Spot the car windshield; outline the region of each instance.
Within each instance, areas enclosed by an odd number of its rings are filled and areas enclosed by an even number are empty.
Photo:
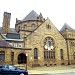
[[[16,67],[14,66],[9,65],[9,69],[16,69]]]
[[[4,68],[13,69],[13,70],[18,69],[14,66],[10,65],[0,65],[0,68]]]

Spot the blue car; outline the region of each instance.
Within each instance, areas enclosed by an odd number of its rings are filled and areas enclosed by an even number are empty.
[[[18,68],[14,66],[6,64],[0,64],[0,75],[28,75],[28,71],[21,69]]]

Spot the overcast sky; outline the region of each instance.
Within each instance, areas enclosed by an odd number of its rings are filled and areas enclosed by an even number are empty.
[[[15,27],[15,23],[16,19],[17,18],[21,20],[29,13],[33,10],[38,14],[40,14],[40,12],[41,12],[44,18],[50,17],[49,18],[57,28],[59,31],[64,24],[65,23],[66,23],[71,27],[75,29],[75,0],[0,0],[0,27],[2,27],[3,17],[4,10],[5,11],[11,13],[11,23],[10,27],[13,28]]]

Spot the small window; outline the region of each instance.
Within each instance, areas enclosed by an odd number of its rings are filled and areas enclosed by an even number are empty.
[[[47,27],[47,29],[51,29],[51,25],[48,24]]]
[[[27,28],[27,25],[24,25],[24,30],[28,29]]]

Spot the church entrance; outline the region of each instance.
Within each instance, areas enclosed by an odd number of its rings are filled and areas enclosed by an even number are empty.
[[[18,55],[18,64],[26,64],[26,59],[27,61],[26,55],[23,53],[22,53]]]

